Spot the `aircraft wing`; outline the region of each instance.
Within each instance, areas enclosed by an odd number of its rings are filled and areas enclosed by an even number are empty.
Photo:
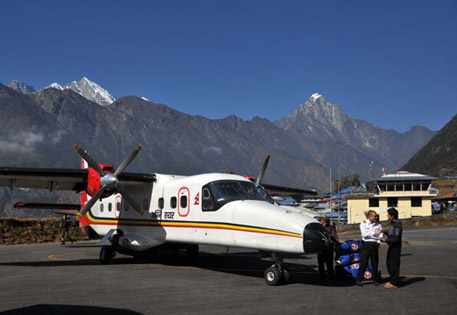
[[[309,190],[293,188],[286,187],[267,184],[261,184],[270,195],[275,196],[290,196],[297,200],[301,200],[302,196],[309,195],[317,195],[317,192],[313,190]]]
[[[154,182],[156,178],[155,174],[141,173],[132,173],[124,172],[118,175],[119,184],[124,187],[127,188],[134,186],[137,186],[142,184]]]
[[[22,168],[0,167],[0,186],[4,186],[12,188],[32,188],[54,190],[70,190],[78,192],[86,190],[88,182],[88,169],[59,169],[37,168]],[[123,173],[118,176],[119,182],[127,187],[147,183],[153,182],[156,177],[152,174],[128,173]]]
[[[88,171],[85,169],[57,169],[35,168],[23,168],[1,167],[0,170],[0,186],[10,187],[12,189],[17,187],[22,188],[32,188],[54,190],[73,190],[78,192],[86,189],[87,183]]]

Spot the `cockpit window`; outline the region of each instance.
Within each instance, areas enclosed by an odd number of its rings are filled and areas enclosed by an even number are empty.
[[[243,181],[217,181],[208,184],[203,187],[203,210],[206,211],[216,210],[228,202],[239,200],[257,200],[266,201],[273,204],[274,202],[272,198],[262,188],[251,182]]]

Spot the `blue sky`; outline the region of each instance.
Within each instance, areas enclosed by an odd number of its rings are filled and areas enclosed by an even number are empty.
[[[127,95],[143,96],[155,102],[160,102],[186,113],[219,119],[234,114],[247,120],[259,115],[273,121],[290,114],[312,94],[318,92],[332,103],[337,103],[350,115],[378,126],[404,132],[414,125],[423,125],[437,131],[457,113],[457,0],[418,1],[365,1],[318,0],[314,1],[221,1],[138,1],[38,1],[2,0],[0,12],[0,82],[6,84],[15,78],[39,89],[53,82],[64,84],[85,76],[104,87],[116,98]]]

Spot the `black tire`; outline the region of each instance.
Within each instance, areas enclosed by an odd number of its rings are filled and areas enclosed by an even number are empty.
[[[186,252],[188,260],[192,262],[197,262],[199,259],[199,245],[192,245],[188,248],[187,248]]]
[[[283,278],[282,273],[279,269],[279,268],[275,266],[271,266],[265,270],[264,276],[265,280],[268,285],[275,286],[280,284]]]
[[[104,246],[101,248],[100,255],[100,262],[103,264],[109,264],[114,255],[113,252],[112,248],[109,246]]]
[[[283,267],[282,270],[283,272],[282,273],[283,283],[286,284],[291,280],[292,273],[291,272],[287,267]]]

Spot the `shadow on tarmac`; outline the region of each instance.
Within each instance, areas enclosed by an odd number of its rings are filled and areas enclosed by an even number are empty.
[[[87,306],[75,305],[52,305],[42,304],[6,311],[1,314],[8,315],[13,315],[22,314],[26,315],[45,314],[65,314],[69,315],[78,314],[83,314],[87,315],[94,314],[107,314],[111,315],[116,314],[137,315],[142,313],[137,312],[126,309],[121,309],[102,307]]]
[[[417,282],[425,281],[427,279],[424,277],[418,277],[410,278],[400,277],[398,285],[398,287],[404,287],[413,284]]]
[[[139,265],[137,266],[152,264],[162,265],[165,267],[191,267],[223,273],[258,278],[263,278],[265,270],[273,264],[272,260],[263,254],[258,252],[220,253],[214,253],[200,252],[199,259],[195,261],[168,253],[162,253],[153,255],[134,257],[121,256],[113,258],[111,265]],[[316,270],[318,265],[312,264],[301,264],[290,261],[285,261],[285,265],[289,268],[292,274],[289,284],[306,284],[322,286],[340,287],[353,286],[354,280],[343,277],[327,278],[321,279]],[[74,257],[67,256],[71,258],[65,261],[66,257],[63,253],[58,260],[32,261],[10,262],[1,262],[0,266],[37,267],[99,266],[101,262],[97,259],[74,259]],[[295,260],[308,260],[312,258],[306,256],[292,256],[291,258]]]

